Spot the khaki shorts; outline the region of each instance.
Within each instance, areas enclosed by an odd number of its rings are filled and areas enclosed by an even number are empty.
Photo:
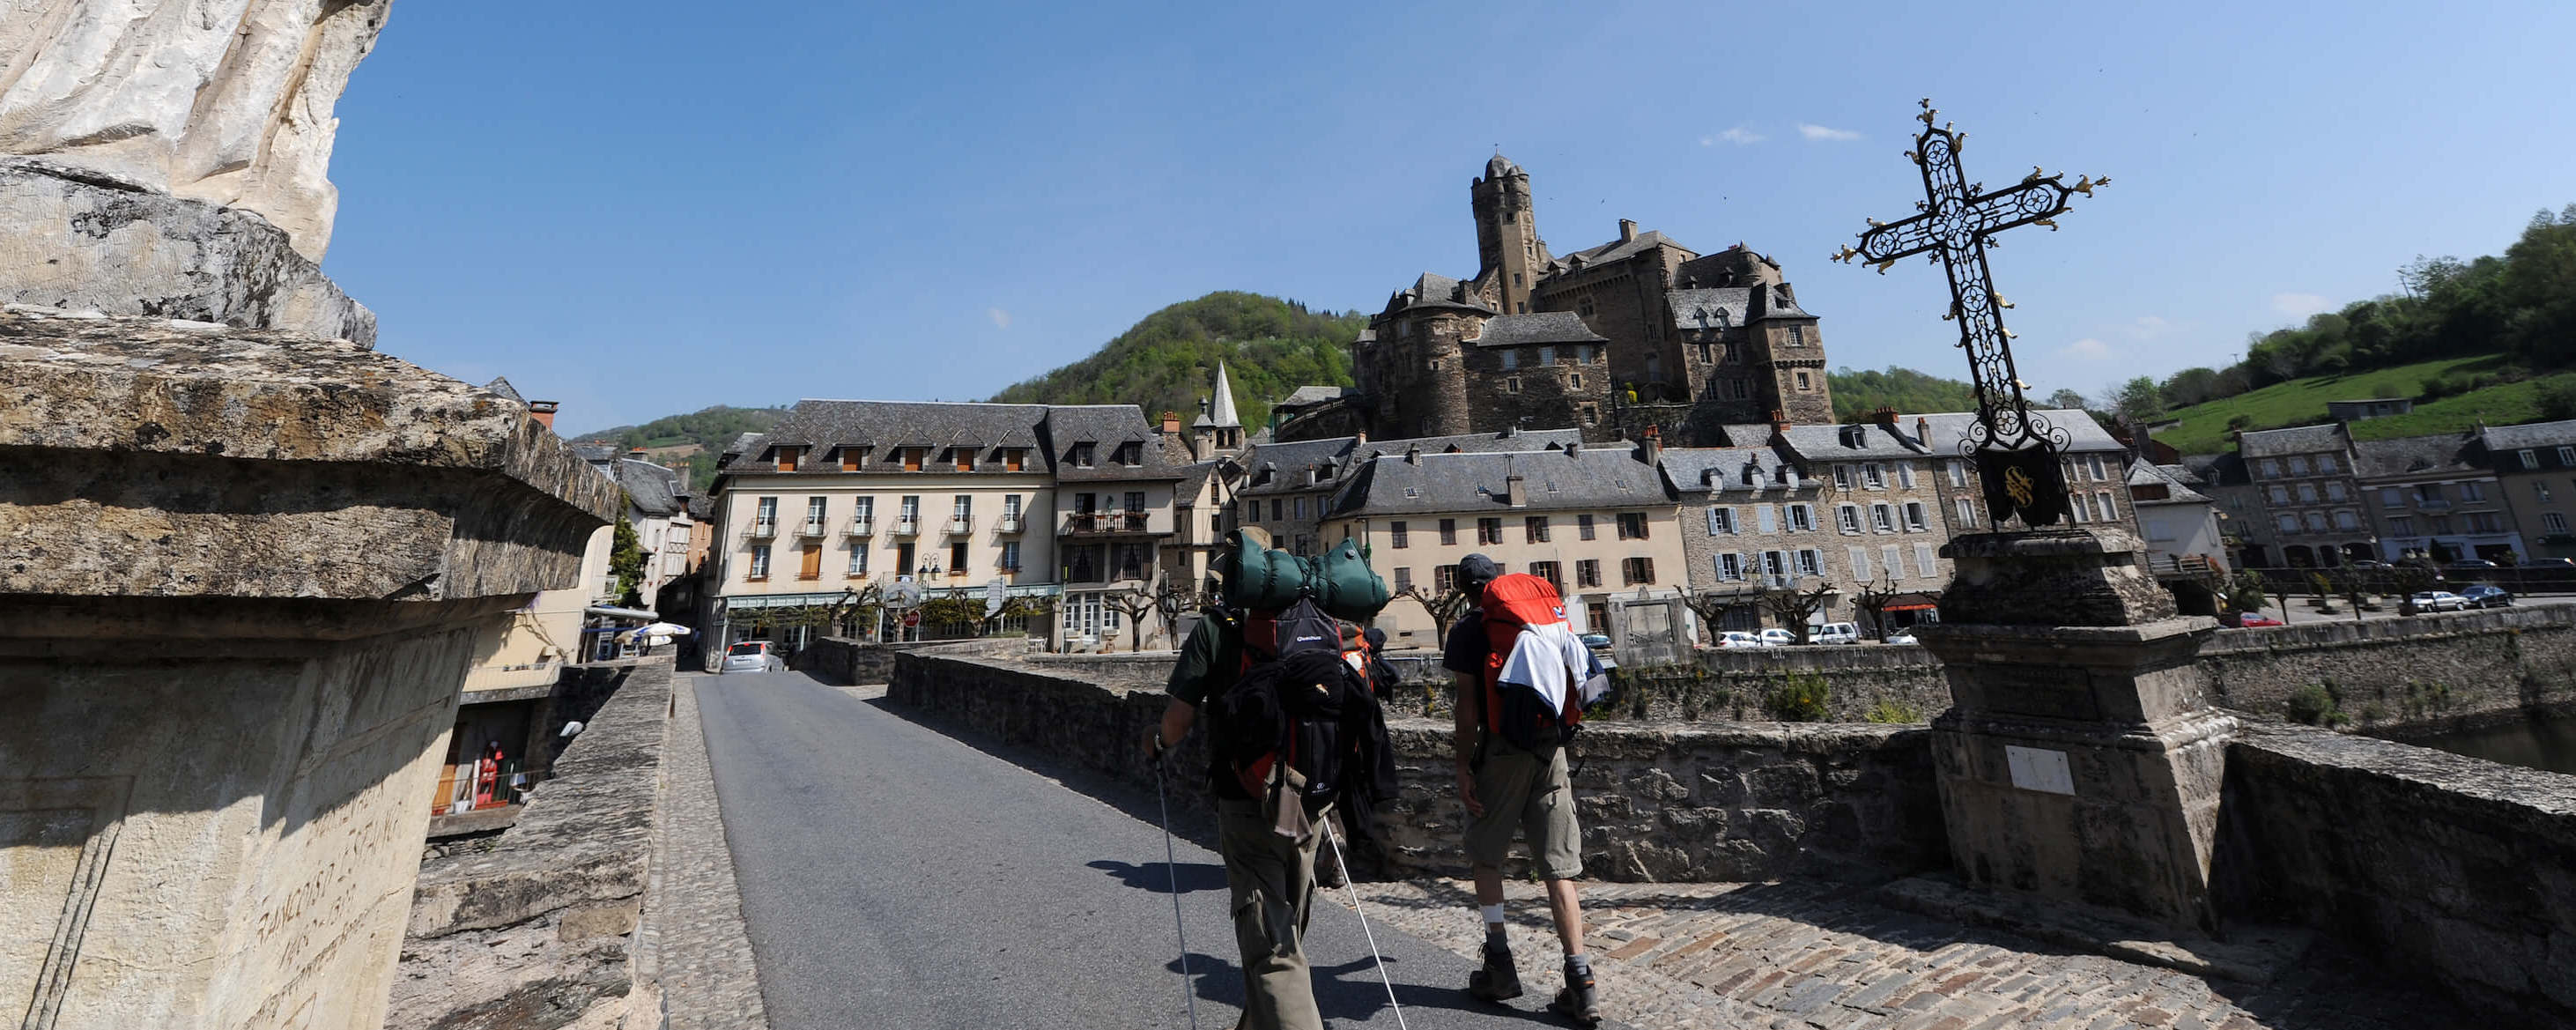
[[[1484,810],[1483,816],[1471,816],[1465,835],[1465,848],[1472,864],[1501,867],[1516,829],[1522,833],[1532,853],[1534,870],[1544,879],[1571,879],[1581,876],[1580,835],[1564,750],[1556,748],[1545,761],[1496,737],[1487,736],[1474,774],[1477,797]]]

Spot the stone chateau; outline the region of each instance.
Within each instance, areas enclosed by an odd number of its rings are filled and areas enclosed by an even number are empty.
[[[1428,271],[1394,294],[1352,347],[1355,388],[1335,394],[1302,392],[1286,406],[1294,416],[1277,430],[1280,440],[1316,439],[1362,432],[1382,438],[1494,433],[1517,428],[1581,427],[1586,440],[1607,441],[1657,424],[1677,444],[1729,444],[1728,426],[1758,425],[1749,435],[1758,441],[1776,418],[1800,425],[1834,421],[1819,318],[1800,307],[1779,263],[1740,244],[1707,256],[1623,218],[1615,239],[1559,257],[1539,235],[1529,173],[1498,153],[1469,187],[1481,265],[1464,281]]]

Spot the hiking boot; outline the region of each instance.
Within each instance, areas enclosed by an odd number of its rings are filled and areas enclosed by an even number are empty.
[[[1508,946],[1488,941],[1483,948],[1484,968],[1471,972],[1467,990],[1471,996],[1480,1000],[1497,1003],[1519,997],[1523,992]]]
[[[1557,994],[1548,1006],[1549,1010],[1566,1017],[1580,1026],[1595,1027],[1601,1022],[1597,1001],[1597,989],[1594,977],[1588,967],[1580,969],[1571,966],[1567,967],[1567,986]]]

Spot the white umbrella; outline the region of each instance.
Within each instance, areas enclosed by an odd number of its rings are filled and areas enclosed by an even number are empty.
[[[690,635],[694,632],[690,627],[664,622],[656,622],[641,628],[638,632],[653,636]]]

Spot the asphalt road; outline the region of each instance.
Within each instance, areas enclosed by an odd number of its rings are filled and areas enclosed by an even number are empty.
[[[1113,794],[1101,801],[796,673],[739,673],[698,678],[699,706],[769,1020],[776,1029],[871,1028],[1187,1028],[1167,864],[1152,795]],[[1430,1029],[1565,1025],[1539,1009],[1557,984],[1536,985],[1508,1011],[1478,1004],[1460,990],[1472,965],[1464,957],[1375,925],[1406,1026]],[[1221,863],[1213,853],[1182,839],[1175,844],[1199,1028],[1233,1027],[1242,994]],[[1356,916],[1344,906],[1318,904],[1306,944],[1323,1013],[1333,1027],[1398,1027]]]

